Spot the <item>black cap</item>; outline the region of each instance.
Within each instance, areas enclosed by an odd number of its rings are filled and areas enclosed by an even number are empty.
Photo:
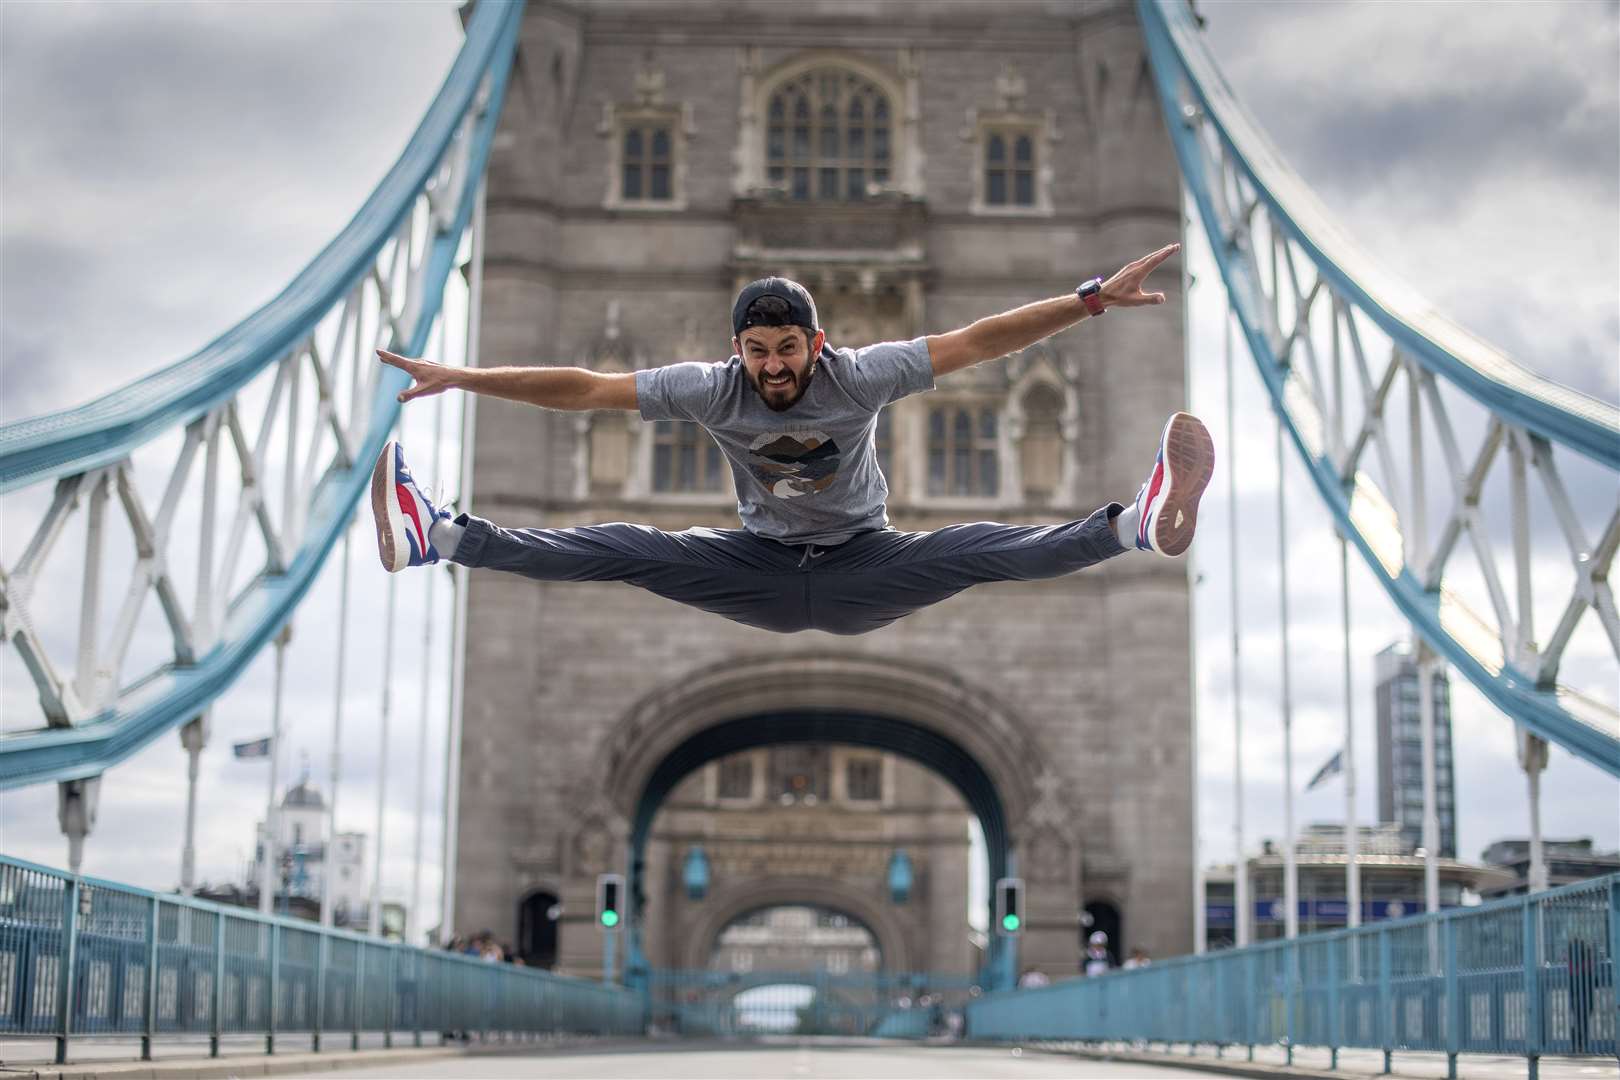
[[[745,312],[754,301],[765,296],[779,297],[788,304],[791,324],[807,329],[813,333],[820,330],[815,304],[808,290],[796,282],[782,277],[768,277],[751,282],[740,291],[733,306],[732,319],[735,338],[752,324],[745,321]]]

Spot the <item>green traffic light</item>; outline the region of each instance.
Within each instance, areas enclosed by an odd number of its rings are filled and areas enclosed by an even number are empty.
[[[1018,915],[1009,913],[1004,916],[1002,921],[1004,929],[1008,931],[1015,931],[1019,928],[1020,922]]]
[[[619,916],[616,911],[608,910],[602,913],[601,918],[602,924],[607,927],[612,927],[617,925],[619,921]]]

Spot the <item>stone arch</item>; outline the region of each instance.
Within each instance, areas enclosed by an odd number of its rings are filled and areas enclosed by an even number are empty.
[[[906,659],[807,650],[790,657],[775,653],[736,657],[685,673],[634,703],[599,746],[591,787],[624,819],[633,821],[649,781],[671,753],[695,736],[725,722],[793,713],[844,713],[886,719],[952,742],[979,764],[1002,802],[1008,828],[1016,835],[1036,800],[1035,782],[1041,763],[1049,758],[1039,738],[1003,701],[946,668]],[[906,746],[888,748],[906,755]]]
[[[602,742],[588,783],[591,796],[629,827],[624,863],[633,883],[643,871],[644,844],[658,806],[678,781],[707,761],[752,746],[809,741],[851,742],[893,752],[920,762],[956,788],[981,823],[991,879],[1018,872],[1019,840],[1035,822],[1026,820],[1043,805],[1038,793],[1043,763],[1052,759],[1038,737],[1004,702],[949,669],[902,658],[810,651],[789,657],[776,653],[738,656],[675,678],[633,705]]]
[[[719,935],[732,921],[755,910],[781,906],[812,906],[842,912],[860,921],[876,938],[882,957],[883,971],[910,971],[912,958],[900,920],[879,901],[840,882],[821,878],[804,877],[734,882],[711,895],[700,918],[682,946],[683,966],[691,971],[706,968]]]

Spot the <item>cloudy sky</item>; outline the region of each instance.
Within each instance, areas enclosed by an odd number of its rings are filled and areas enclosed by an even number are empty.
[[[274,294],[343,225],[393,160],[433,95],[460,41],[454,8],[437,4],[0,4],[0,381],[0,421],[74,404],[190,352]],[[1619,4],[1205,3],[1209,43],[1241,98],[1334,215],[1366,250],[1461,323],[1538,371],[1613,402],[1620,394]],[[1252,423],[1229,444],[1241,467],[1235,497],[1219,477],[1196,550],[1202,843],[1209,862],[1230,858],[1231,690],[1226,525],[1235,506],[1246,556],[1241,579],[1249,839],[1278,832],[1282,791],[1273,464],[1269,423]],[[1338,598],[1335,545],[1297,470],[1288,476],[1297,784],[1340,745]],[[85,871],[161,889],[175,884],[184,800],[184,755],[166,735],[108,777]],[[215,710],[215,741],[204,758],[198,875],[216,882],[238,874],[264,801],[264,767],[231,762],[225,745],[268,729],[270,665],[264,657]],[[1454,693],[1461,854],[1472,858],[1495,837],[1524,834],[1527,820],[1510,725],[1469,688]],[[331,624],[337,590],[334,558],[294,633],[287,766],[294,773],[304,753],[323,780],[332,714]],[[352,638],[341,825],[371,831],[376,795],[380,636],[369,629]],[[399,680],[388,816],[387,894],[402,899],[408,889],[422,641],[414,628],[402,638]],[[1556,748],[1545,784],[1544,821],[1548,835],[1591,835],[1609,849],[1620,845],[1620,786]],[[1190,244],[1192,399],[1223,439],[1219,283],[1196,235]],[[1360,815],[1374,816],[1370,657],[1401,631],[1369,580],[1353,567]],[[0,798],[4,851],[57,866],[66,860],[49,787]],[[5,728],[29,726],[27,679],[10,649],[0,653]],[[1590,625],[1572,649],[1607,701],[1617,694]],[[374,608],[387,587],[361,533],[353,589]],[[1343,793],[1335,784],[1300,800],[1300,821],[1339,820]],[[428,585],[413,577],[399,592],[405,626],[419,628]],[[1255,378],[1239,368],[1239,415],[1266,416]],[[427,652],[435,700],[443,696],[444,637]],[[407,440],[425,443],[432,415],[421,408],[407,414]],[[0,561],[11,566],[25,539],[0,529]],[[442,711],[429,716],[431,746],[443,740]],[[439,792],[436,752],[426,780],[430,804]],[[1612,477],[1588,502],[1613,506]],[[428,822],[427,849],[438,851],[437,816]]]

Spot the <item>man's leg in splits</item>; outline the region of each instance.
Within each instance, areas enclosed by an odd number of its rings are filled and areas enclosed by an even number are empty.
[[[819,556],[811,592],[811,625],[837,634],[863,634],[972,586],[989,582],[1043,580],[1070,574],[1135,548],[1170,556],[1180,555],[1191,542],[1199,500],[1213,471],[1213,444],[1200,420],[1179,412],[1167,423],[1153,469],[1134,503],[1129,508],[1115,502],[1084,519],[1048,526],[1021,526],[981,522],[950,526],[926,533],[906,533],[888,530],[865,534]]]
[[[674,534],[643,525],[621,523],[558,529],[507,529],[465,514],[455,519],[434,505],[413,480],[398,443],[388,443],[374,468],[371,493],[380,554],[385,569],[394,571],[447,558],[462,565],[501,570],[544,581],[620,581],[752,627],[786,633],[808,628],[802,551],[741,530],[693,529]]]

